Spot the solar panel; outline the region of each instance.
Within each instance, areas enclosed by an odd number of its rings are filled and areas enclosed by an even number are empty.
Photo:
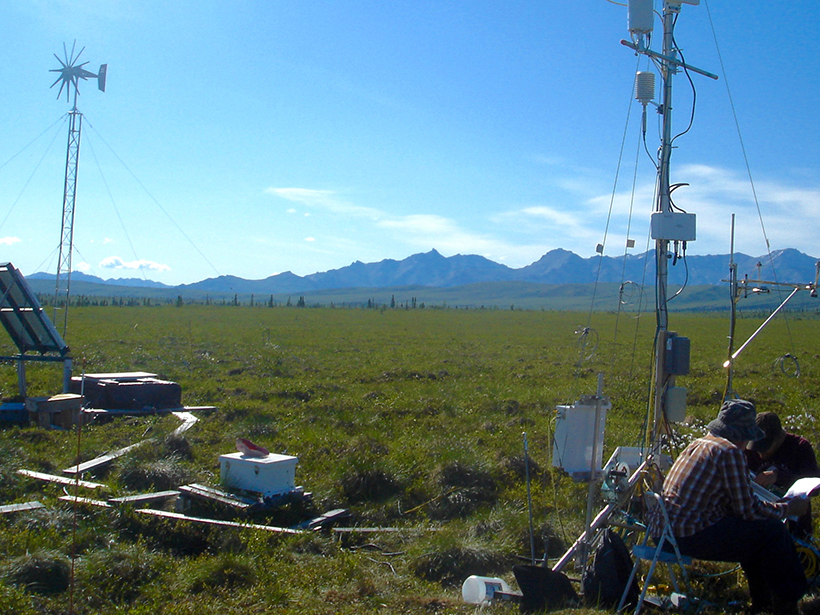
[[[23,275],[10,263],[1,263],[0,268],[0,320],[21,354],[36,352],[41,354],[56,353],[64,357],[71,351],[59,334],[28,285]]]

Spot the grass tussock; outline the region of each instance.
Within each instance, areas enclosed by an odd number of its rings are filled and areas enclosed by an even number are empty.
[[[139,492],[150,491],[160,491],[172,489],[189,482],[192,477],[190,472],[185,468],[177,457],[170,457],[149,461],[132,460],[124,462],[125,466],[119,474],[120,484],[127,489]]]
[[[169,563],[157,553],[140,544],[118,546],[93,552],[84,557],[78,569],[78,582],[87,601],[98,606],[111,602],[122,604],[133,602],[141,595],[144,587],[162,575]]]
[[[3,575],[7,583],[31,593],[50,595],[63,592],[69,588],[71,566],[68,558],[58,553],[43,551],[39,551],[28,555],[20,556],[11,560],[4,566]]]
[[[186,580],[188,592],[197,593],[212,591],[238,589],[250,587],[256,582],[257,575],[251,562],[245,557],[229,554],[222,554],[212,558],[205,558],[192,567],[192,571]]]
[[[470,575],[492,576],[501,572],[508,572],[512,564],[511,558],[487,549],[466,547],[457,545],[448,545],[438,550],[432,550],[415,558],[411,564],[411,568],[414,574],[426,581],[437,582],[446,586],[453,586],[459,584]]]

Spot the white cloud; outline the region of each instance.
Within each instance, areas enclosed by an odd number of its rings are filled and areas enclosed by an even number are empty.
[[[434,248],[445,254],[479,254],[514,267],[528,265],[551,249],[564,248],[585,257],[594,254],[596,244],[603,241],[608,255],[622,253],[628,236],[636,242],[635,250],[642,251],[652,245],[649,239],[649,222],[654,203],[654,176],[639,182],[632,191],[631,181],[624,181],[616,194],[602,190],[595,194],[590,192],[601,182],[586,182],[589,172],[570,169],[563,178],[551,183],[560,190],[554,194],[545,194],[541,201],[493,212],[466,212],[458,217],[423,212],[406,215],[398,215],[348,202],[333,191],[298,188],[268,188],[267,193],[319,211],[347,218],[347,226],[334,219],[334,228],[322,236],[322,253],[361,252],[362,241],[371,242],[374,253],[399,248],[416,251]],[[736,251],[759,256],[767,251],[749,181],[743,174],[708,165],[681,165],[675,169],[675,180],[689,182],[672,193],[676,206],[697,215],[697,240],[688,246],[689,254],[724,254],[729,252],[729,229],[732,212],[737,214]],[[767,178],[756,182],[755,189],[772,249],[794,247],[808,254],[817,253],[815,233],[820,226],[820,188],[797,186]]]
[[[304,240],[307,242],[315,242],[315,238],[313,237],[306,237]]]
[[[334,191],[297,188],[266,188],[265,193],[310,207],[324,210],[334,214],[363,216],[370,217],[384,215],[379,210],[367,207],[358,206],[341,199]]]
[[[74,264],[72,268],[78,271],[85,273],[89,273],[92,269],[90,265],[86,262],[83,261],[78,264]]]
[[[456,220],[433,214],[416,214],[380,220],[376,225],[380,228],[398,231],[397,236],[405,243],[424,249],[435,248],[445,254],[479,254],[494,260],[510,260],[522,264],[528,264],[539,256],[532,256],[538,253],[539,248],[519,242],[509,242],[506,238],[464,230]]]
[[[116,256],[104,258],[98,266],[105,269],[113,269],[136,270],[144,269],[152,271],[170,271],[170,266],[142,259],[131,261],[126,261]]]
[[[21,242],[21,239],[17,237],[1,237],[0,240],[0,245],[5,245],[10,246],[15,244]]]

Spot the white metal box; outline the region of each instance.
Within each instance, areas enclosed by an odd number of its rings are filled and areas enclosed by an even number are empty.
[[[595,477],[601,468],[606,415],[612,406],[607,397],[597,398],[585,396],[571,406],[557,405],[557,416],[553,446],[553,466],[564,469],[574,480],[588,480]]]
[[[651,236],[653,240],[688,241],[696,241],[696,218],[695,214],[676,212],[654,212],[651,217]]]
[[[666,389],[665,398],[665,415],[668,422],[677,423],[685,421],[686,409],[686,399],[687,389],[683,387],[672,386]]]
[[[295,488],[295,468],[298,462],[298,458],[293,456],[271,453],[264,457],[250,457],[238,452],[229,454],[220,455],[220,472],[221,484],[227,487],[260,493],[265,497],[289,492]]]

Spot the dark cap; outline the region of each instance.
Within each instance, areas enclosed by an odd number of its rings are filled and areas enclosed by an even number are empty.
[[[741,441],[757,441],[766,436],[765,432],[756,424],[756,410],[753,403],[747,400],[733,399],[724,402],[717,417],[706,426],[711,434],[736,442]]]
[[[780,420],[777,414],[773,412],[764,412],[756,415],[756,423],[759,428],[763,430],[765,437],[750,444],[749,449],[762,453],[769,450],[778,438],[785,433]]]

